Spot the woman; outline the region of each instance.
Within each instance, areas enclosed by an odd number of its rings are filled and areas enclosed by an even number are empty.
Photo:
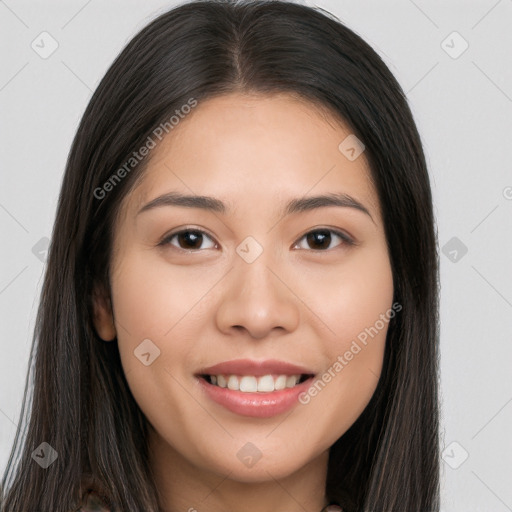
[[[363,40],[326,12],[287,2],[196,1],[162,14],[131,40],[104,77],[83,116],[68,159],[52,239],[34,342],[34,395],[29,408],[27,437],[23,444],[18,433],[3,483],[3,510],[258,511],[275,510],[439,511],[438,370],[438,262],[430,183],[419,136],[401,88],[381,59]]]

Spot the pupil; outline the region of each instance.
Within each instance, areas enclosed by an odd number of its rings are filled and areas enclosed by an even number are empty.
[[[193,248],[200,247],[202,238],[202,236],[200,233],[192,231],[185,231],[179,235],[180,244],[183,248],[183,245],[181,242],[185,239],[185,246],[184,248],[189,248],[192,246]],[[188,239],[192,239],[190,244]]]
[[[312,243],[314,245],[319,245],[323,248],[328,248],[330,244],[331,240],[331,236],[329,230],[322,230],[309,233],[307,237],[308,243]]]

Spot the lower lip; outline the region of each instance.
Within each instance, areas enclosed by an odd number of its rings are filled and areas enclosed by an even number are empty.
[[[286,388],[282,390],[270,392],[244,392],[232,390],[211,384],[201,377],[197,377],[204,391],[209,398],[234,413],[239,415],[260,418],[269,418],[286,412],[299,403],[298,399],[299,395],[307,390],[315,377],[309,377],[308,379],[292,388]]]

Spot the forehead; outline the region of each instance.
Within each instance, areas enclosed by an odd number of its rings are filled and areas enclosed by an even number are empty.
[[[325,108],[291,94],[264,95],[234,93],[200,101],[192,112],[182,118],[152,151],[146,169],[130,197],[132,208],[139,208],[159,194],[175,190],[218,197],[234,209],[241,202],[246,202],[249,194],[252,201],[280,203],[288,198],[329,192],[350,194],[365,200],[378,216],[378,203],[369,167],[364,152],[354,160],[350,160],[340,148],[342,142],[353,135],[349,126]]]

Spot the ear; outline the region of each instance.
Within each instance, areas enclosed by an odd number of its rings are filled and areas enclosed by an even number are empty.
[[[112,307],[110,297],[102,285],[95,285],[93,289],[92,299],[93,303],[93,320],[96,331],[99,337],[104,341],[113,341],[117,335],[114,323]]]

